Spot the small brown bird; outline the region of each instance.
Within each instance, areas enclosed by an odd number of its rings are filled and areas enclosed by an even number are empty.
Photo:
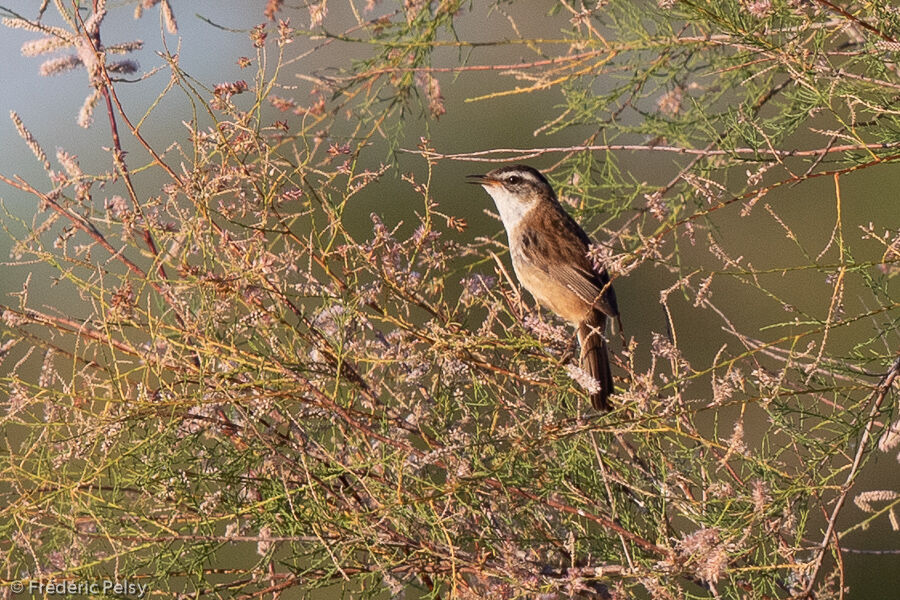
[[[494,200],[507,233],[512,263],[519,282],[541,304],[575,326],[580,347],[580,367],[596,381],[598,389],[591,393],[591,404],[598,410],[610,410],[609,397],[614,391],[605,336],[607,319],[620,319],[616,298],[607,270],[595,268],[588,256],[590,240],[584,231],[560,204],[549,182],[539,171],[524,165],[514,165],[496,169],[484,175],[470,175],[471,183],[480,184]]]

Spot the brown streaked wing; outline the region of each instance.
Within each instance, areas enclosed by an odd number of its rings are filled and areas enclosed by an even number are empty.
[[[552,270],[551,276],[558,280],[589,304],[609,317],[617,318],[619,314],[614,291],[605,272],[599,277],[594,271],[585,272],[581,266],[564,265],[556,265]]]
[[[587,257],[590,240],[584,231],[561,206],[555,205],[552,210],[541,210],[535,217],[535,222],[526,226],[521,233],[522,239],[521,251],[529,258],[531,263],[571,290],[586,302],[610,317],[617,318],[619,314],[616,298],[606,271],[596,272]],[[565,230],[574,235],[558,236],[551,240],[538,232],[549,232]]]

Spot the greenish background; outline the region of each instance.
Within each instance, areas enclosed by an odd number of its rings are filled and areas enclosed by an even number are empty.
[[[5,115],[15,110],[50,155],[57,146],[77,156],[86,172],[108,168],[109,156],[96,150],[110,145],[105,112],[99,106],[92,129],[80,129],[74,121],[89,84],[82,69],[48,79],[37,74],[42,59],[21,57],[19,46],[37,35],[28,31],[3,29],[0,44],[5,59],[0,65],[0,106],[4,119],[0,124],[1,172],[49,188],[49,182]],[[406,115],[404,147],[413,149],[422,135],[442,153],[467,152],[502,147],[562,146],[581,143],[589,130],[571,128],[557,134],[534,136],[532,132],[557,115],[563,97],[557,89],[477,102],[465,99],[510,87],[509,78],[492,71],[454,77],[439,75],[448,112],[436,121],[416,112]],[[836,217],[832,179],[818,178],[772,192],[745,218],[733,207],[714,216],[715,223],[729,242],[730,253],[743,256],[758,269],[802,262],[797,249],[762,208],[770,202],[806,248],[818,251],[828,243]],[[173,2],[180,29],[178,37],[165,35],[171,49],[178,44],[183,69],[207,84],[253,78],[253,68],[242,71],[236,64],[239,56],[254,56],[245,35],[214,27],[207,20],[242,31],[262,21],[262,3],[211,1]],[[841,178],[845,237],[859,237],[859,226],[874,222],[880,230],[900,227],[900,167],[887,164]],[[886,554],[844,554],[851,599],[896,597],[900,584],[899,533],[876,527],[851,534],[843,545],[862,550],[888,550]],[[483,213],[494,208],[482,190],[464,184],[463,176],[491,168],[483,163],[441,161],[435,169],[433,188],[441,211],[466,218],[470,228],[454,237],[464,242],[479,236],[503,237],[500,224]],[[424,170],[423,159],[407,154],[390,157],[386,147],[369,149],[363,161],[397,160],[396,173],[373,186],[351,206],[349,227],[363,233],[370,227],[369,213],[380,213],[388,225],[410,221],[419,201],[399,179],[399,172]],[[513,31],[504,15],[482,2],[457,21],[459,38],[471,41],[518,37],[554,37],[569,24],[566,15],[547,16],[551,2],[527,2],[527,7],[502,5],[515,14],[520,33]],[[647,265],[615,283],[627,334],[643,343],[666,328],[658,291],[672,284],[670,275]],[[53,285],[52,271],[40,265],[13,268],[4,262],[0,270],[0,293],[8,303],[31,271],[31,302],[79,316],[78,301]],[[108,43],[143,38],[146,47],[135,56],[145,72],[163,63],[153,52],[161,45],[157,12],[150,9],[141,21],[132,20],[130,10],[112,10],[103,27]],[[681,343],[690,360],[707,361],[727,339],[720,328],[682,301],[674,314]],[[173,142],[188,143],[188,103],[175,91],[165,98],[142,130],[150,141],[163,149]],[[659,153],[621,153],[617,155],[619,167],[637,180],[661,186],[675,174],[685,158]],[[712,290],[722,304],[745,303],[740,316],[745,331],[786,320],[777,302],[746,302],[741,286],[716,283]],[[812,271],[802,278],[795,275],[780,284],[775,274],[770,287],[791,305],[819,307],[832,290],[823,273]],[[367,47],[335,44],[290,67],[300,73],[325,73],[371,51]],[[169,81],[164,69],[142,83],[118,86],[119,94],[133,117],[141,115]],[[900,470],[894,455],[875,455],[857,484],[857,489],[900,489]],[[476,49],[469,58],[474,65],[489,61],[512,64],[534,56],[525,46],[507,46],[482,54]],[[7,210],[29,221],[36,207],[33,198],[4,185],[0,194]],[[337,31],[352,18],[345,3],[329,3],[328,25]],[[857,241],[853,245],[856,261],[879,260],[882,251],[876,244]],[[164,181],[141,175],[137,180],[139,195],[156,195]],[[436,51],[434,67],[457,65],[456,50]],[[126,138],[131,168],[144,163],[147,155]],[[37,8],[33,1],[17,1],[1,5],[28,16]],[[845,508],[839,530],[864,517],[855,507]],[[0,257],[8,261],[12,240],[0,235]],[[594,232],[599,224],[617,225],[600,214],[584,225]],[[539,168],[549,167],[559,155],[528,161]],[[685,260],[704,260],[701,250],[686,248]],[[820,138],[796,139],[797,147],[815,147]],[[848,348],[860,328],[834,334],[847,337]],[[297,20],[305,18],[305,10],[287,10]],[[295,44],[312,47],[318,41],[298,40]],[[95,188],[94,199],[99,202],[106,194]],[[851,288],[846,295],[847,303],[857,300]],[[292,118],[272,111],[272,119]],[[309,85],[297,80],[301,90]]]

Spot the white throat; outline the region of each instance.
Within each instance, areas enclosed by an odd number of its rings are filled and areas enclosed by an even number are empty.
[[[498,210],[501,219],[508,234],[514,231],[523,217],[529,213],[538,203],[538,199],[534,198],[529,201],[523,201],[511,193],[504,186],[495,186],[485,185],[484,188],[493,199]]]

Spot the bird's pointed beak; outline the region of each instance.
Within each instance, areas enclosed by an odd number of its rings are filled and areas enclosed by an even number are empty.
[[[495,186],[501,183],[499,180],[492,178],[486,175],[476,174],[466,175],[467,182],[472,184],[476,184],[484,186]]]

